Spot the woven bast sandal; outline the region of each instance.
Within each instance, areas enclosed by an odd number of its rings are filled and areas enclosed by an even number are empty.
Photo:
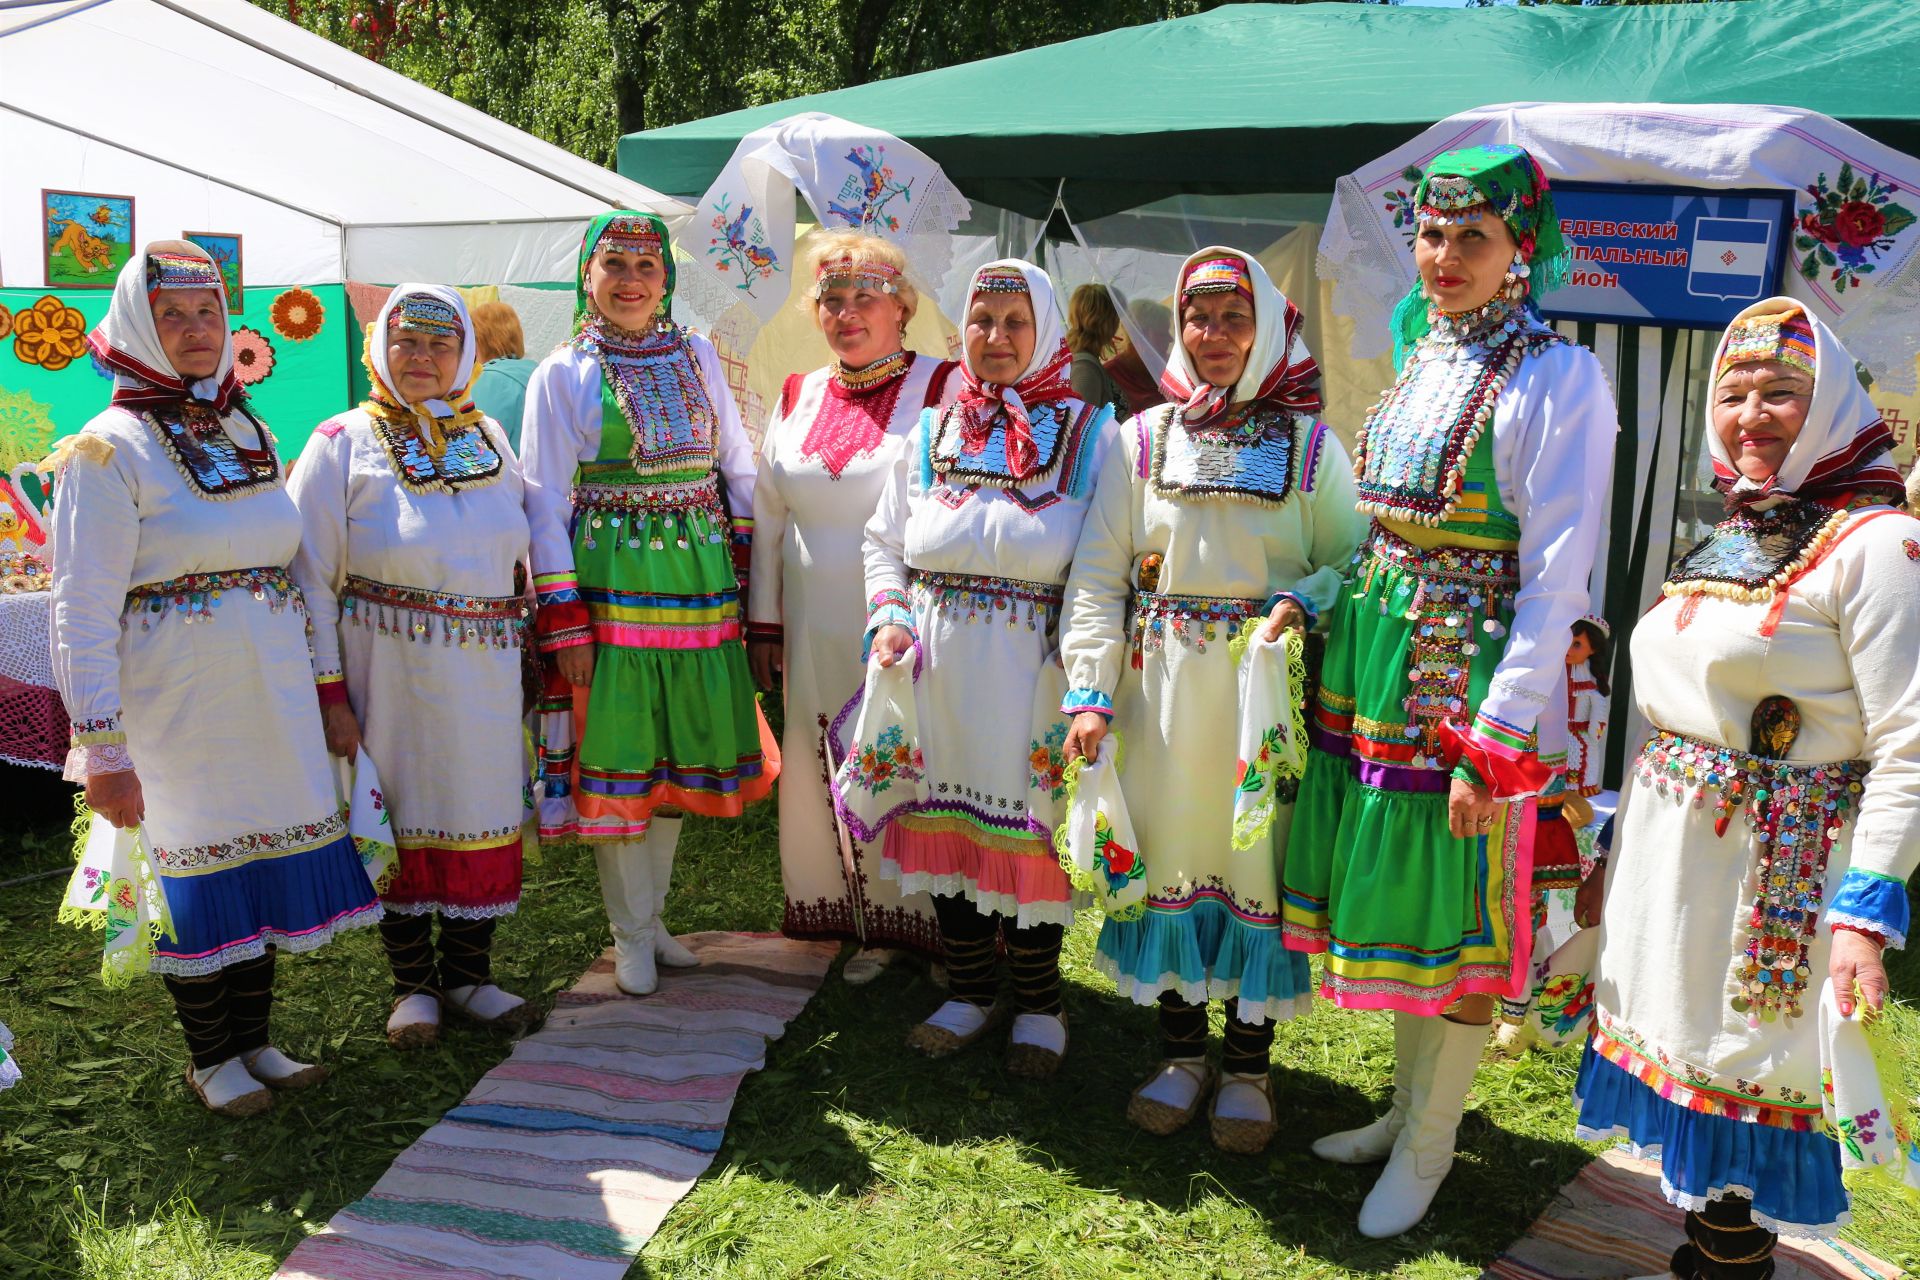
[[[401,1004],[413,995],[425,995],[437,1001],[438,997],[430,992],[415,992],[394,1000],[385,1034],[389,1045],[396,1050],[413,1050],[429,1048],[437,1044],[440,1036],[440,1024],[437,1020],[432,1022],[411,1022],[393,1026],[392,1015],[398,1013]]]
[[[997,1002],[985,1011],[985,1017],[977,1029],[964,1036],[937,1024],[930,1018],[912,1028],[905,1039],[906,1046],[929,1058],[937,1059],[953,1055],[973,1045],[998,1026],[1006,1018],[1006,1005]],[[933,1016],[938,1017],[939,1009]]]
[[[1277,1131],[1277,1112],[1273,1095],[1272,1077],[1269,1071],[1252,1081],[1222,1073],[1217,1081],[1210,1113],[1211,1140],[1216,1149],[1229,1154],[1254,1155],[1264,1151]],[[1232,1083],[1245,1083],[1256,1089],[1266,1097],[1269,1118],[1263,1120],[1220,1116],[1217,1109],[1220,1091]]]
[[[1063,1013],[1057,1016],[1063,1031],[1062,1049],[1057,1053],[1042,1045],[1009,1040],[1004,1060],[1004,1068],[1008,1075],[1027,1080],[1043,1080],[1051,1078],[1058,1070],[1064,1058],[1068,1042],[1064,1037],[1067,1019]],[[1050,1017],[1054,1015],[1031,1015],[1038,1017]],[[1018,1018],[1014,1032],[1018,1033]]]
[[[1170,1136],[1192,1121],[1214,1082],[1217,1070],[1204,1059],[1170,1059],[1162,1060],[1151,1075],[1134,1089],[1128,1104],[1126,1114],[1128,1121],[1144,1131],[1157,1136]],[[1147,1097],[1144,1092],[1169,1067],[1182,1071],[1197,1083],[1191,1103],[1184,1109]]]
[[[539,1021],[539,1015],[531,1003],[525,1000],[494,1017],[484,1017],[471,1008],[471,1002],[487,985],[504,994],[511,995],[493,984],[481,984],[463,1000],[451,990],[441,992],[442,1008],[454,1012],[478,1025],[489,1029],[516,1032],[527,1029]]]
[[[273,1105],[273,1096],[269,1090],[255,1081],[253,1089],[241,1093],[226,1103],[217,1105],[212,1102],[201,1082],[195,1076],[194,1069],[190,1064],[185,1070],[184,1077],[190,1088],[204,1106],[212,1113],[233,1118],[249,1118],[270,1110]],[[208,1075],[232,1069],[251,1079],[238,1057],[227,1060]]]

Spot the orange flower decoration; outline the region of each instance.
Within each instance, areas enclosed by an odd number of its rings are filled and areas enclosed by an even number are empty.
[[[4,339],[11,333],[13,326],[13,316],[9,309],[0,303],[0,339]]]
[[[81,312],[63,303],[54,295],[45,295],[28,310],[17,313],[13,319],[14,353],[22,362],[56,372],[86,355],[86,322]]]
[[[324,323],[325,309],[320,299],[308,289],[296,287],[285,290],[276,297],[270,308],[270,320],[275,331],[282,337],[290,341],[301,342],[311,339],[319,332]]]

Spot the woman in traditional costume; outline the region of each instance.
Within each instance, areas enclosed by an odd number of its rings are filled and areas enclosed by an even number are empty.
[[[1338,441],[1319,420],[1318,368],[1300,338],[1301,314],[1249,255],[1213,246],[1188,258],[1176,283],[1180,318],[1163,384],[1172,403],[1140,415],[1106,459],[1068,581],[1062,649],[1070,688],[1061,709],[1074,717],[1067,755],[1093,755],[1111,717],[1125,745],[1120,780],[1150,885],[1143,917],[1104,922],[1095,963],[1138,1003],[1159,1003],[1164,1060],[1132,1096],[1128,1118],[1151,1133],[1171,1134],[1193,1118],[1215,1079],[1206,1057],[1207,1000],[1228,1003],[1221,1081],[1213,1093],[1211,1126],[1214,1145],[1240,1154],[1263,1150],[1277,1129],[1268,1060],[1276,1023],[1306,1010],[1310,1001],[1308,957],[1283,946],[1277,884],[1291,817],[1288,785],[1269,836],[1239,850],[1233,840],[1240,688],[1228,642],[1249,619],[1263,618],[1269,639],[1333,613],[1342,575],[1366,527],[1355,511],[1351,463]]]
[[[749,663],[761,688],[784,681],[783,760],[819,762],[784,774],[779,790],[781,866],[786,905],[782,931],[792,937],[858,941],[862,948],[842,970],[849,983],[869,982],[904,949],[937,958],[940,936],[929,896],[905,894],[879,874],[880,850],[845,833],[831,806],[827,733],[830,722],[862,684],[863,531],[921,413],[951,399],[957,365],[904,350],[905,330],[919,303],[900,248],[883,239],[851,231],[830,235],[817,247],[813,289],[814,318],[837,358],[822,369],[789,377],[762,442],[754,512],[755,534],[747,631]]]
[[[1633,693],[1652,730],[1623,792],[1600,924],[1595,1027],[1577,1079],[1582,1137],[1623,1137],[1660,1164],[1666,1198],[1686,1211],[1686,1242],[1672,1258],[1672,1274],[1734,1280],[1770,1276],[1775,1233],[1829,1236],[1848,1216],[1840,1143],[1822,1122],[1823,1046],[1816,1006],[1830,978],[1841,1016],[1882,1005],[1888,989],[1881,949],[1903,945],[1910,924],[1906,883],[1920,856],[1920,521],[1899,511],[1902,484],[1889,452],[1893,441],[1835,334],[1797,302],[1780,296],[1744,309],[1717,349],[1705,434],[1728,516],[1672,569],[1658,602],[1632,631]],[[1596,898],[1603,873],[1594,875],[1582,902]]]
[[[980,1039],[1005,1016],[993,981],[996,951],[1003,940],[1012,966],[1014,1018],[1006,1064],[1011,1074],[1040,1079],[1056,1071],[1068,1044],[1059,992],[1059,952],[1076,897],[1050,843],[1062,795],[1067,720],[1058,710],[1065,689],[1057,642],[1061,595],[1097,474],[1112,435],[1112,412],[1076,399],[1067,380],[1070,360],[1053,286],[1045,271],[1009,258],[980,267],[969,286],[964,328],[964,369],[959,397],[942,411],[927,410],[897,460],[866,533],[867,628],[882,662],[920,662],[914,693],[927,797],[885,823],[881,873],[907,893],[934,893],[952,997],[909,1034],[908,1045],[932,1057],[946,1056]]]
[[[365,350],[372,395],[361,406],[323,422],[310,437],[288,484],[305,529],[293,570],[314,626],[314,669],[329,749],[352,762],[364,747],[376,768],[398,866],[383,893],[382,937],[395,984],[387,1037],[397,1047],[421,1047],[437,1041],[442,1003],[482,1023],[517,1029],[533,1009],[491,982],[490,951],[497,918],[515,911],[520,898],[527,764],[522,724],[521,648],[526,609],[515,579],[529,548],[520,474],[503,430],[476,408],[468,394],[475,363],[474,326],[458,293],[440,286],[405,284],[397,287],[372,325]],[[432,929],[439,917],[438,970]]]
[[[173,997],[192,1058],[187,1081],[210,1110],[252,1116],[271,1107],[270,1089],[299,1089],[325,1078],[325,1068],[294,1062],[269,1042],[275,951],[312,951],[346,929],[374,924],[381,912],[338,805],[308,659],[306,607],[288,572],[302,533],[272,438],[236,383],[222,278],[204,250],[185,241],[160,241],[122,268],[106,318],[89,338],[96,360],[114,376],[113,404],[90,422],[62,457],[52,527],[54,668],[74,729],[66,776],[85,783],[88,805],[118,828],[142,828],[145,859],[163,888],[173,932],[155,939],[151,962]]]
[[[1614,406],[1597,359],[1545,325],[1531,299],[1565,278],[1569,258],[1544,174],[1523,149],[1499,144],[1440,154],[1417,188],[1416,283],[1394,312],[1400,372],[1359,433],[1356,466],[1361,510],[1375,520],[1334,614],[1285,872],[1283,910],[1289,947],[1326,954],[1322,992],[1341,1007],[1395,1011],[1396,1070],[1392,1109],[1373,1124],[1317,1141],[1316,1155],[1343,1162],[1389,1161],[1359,1214],[1359,1231],[1374,1238],[1399,1235],[1420,1220],[1452,1164],[1455,1133],[1498,997],[1520,997],[1530,964],[1533,802],[1566,760],[1566,656],[1572,622],[1586,612],[1616,429]]]
[[[669,319],[675,271],[665,224],[656,215],[622,211],[597,216],[587,228],[579,258],[575,338],[543,361],[529,385],[525,410],[523,470],[537,598],[537,633],[567,689],[544,707],[542,837],[574,836],[593,844],[615,943],[617,985],[631,994],[648,994],[657,986],[656,962],[687,966],[698,960],[660,924],[684,813],[734,817],[771,790],[779,762],[755,699],[742,640],[740,581],[751,537],[755,468],[752,450],[713,345]]]

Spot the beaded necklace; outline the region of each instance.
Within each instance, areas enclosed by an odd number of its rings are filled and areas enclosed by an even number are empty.
[[[395,475],[405,489],[414,493],[447,493],[486,486],[498,480],[502,472],[502,459],[478,424],[456,429],[447,435],[444,453],[436,460],[413,425],[413,418],[376,401],[370,403],[369,418],[373,433],[386,452]]]
[[[713,467],[717,440],[717,416],[687,337],[679,325],[664,319],[644,333],[631,333],[595,316],[575,341],[578,348],[597,357],[603,373],[603,416],[609,407],[617,410],[630,429],[629,455],[634,471],[643,478]]]
[[[903,377],[912,363],[910,356],[905,351],[895,351],[857,369],[848,369],[837,360],[832,364],[832,381],[842,390],[852,394],[860,394],[869,392],[892,379]]]
[[[1155,433],[1151,477],[1154,489],[1163,496],[1182,495],[1197,498],[1232,498],[1276,507],[1292,493],[1297,445],[1296,415],[1257,404],[1225,416],[1218,424],[1198,429],[1186,423],[1177,411],[1169,415],[1167,426]]]
[[[226,432],[220,416],[210,407],[187,401],[177,417],[150,410],[140,415],[194,493],[207,500],[228,501],[259,488],[278,485],[280,470],[275,444],[263,423],[241,410],[257,436],[257,448],[242,447]]]
[[[1501,393],[1524,358],[1564,340],[1518,304],[1499,298],[1474,311],[1453,316],[1430,308],[1431,329],[1411,351],[1399,376],[1365,420],[1356,444],[1355,469],[1361,513],[1438,527],[1452,515],[1460,499],[1466,465],[1492,417]]]

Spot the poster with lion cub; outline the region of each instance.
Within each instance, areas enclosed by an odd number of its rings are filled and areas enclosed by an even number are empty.
[[[113,288],[118,272],[134,252],[134,197],[92,193],[42,190],[46,288]]]

